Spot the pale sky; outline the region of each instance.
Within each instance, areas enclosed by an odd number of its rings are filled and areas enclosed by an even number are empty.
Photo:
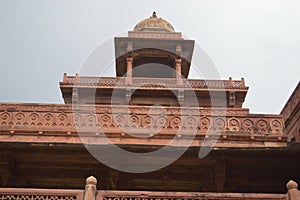
[[[203,48],[215,64],[221,78],[226,79],[230,76],[238,80],[243,77],[250,88],[244,104],[244,108],[250,108],[251,113],[279,113],[299,81],[300,73],[300,1],[296,0],[204,0],[185,1],[167,0],[154,1],[144,0],[22,0],[0,0],[0,69],[0,102],[63,103],[58,83],[62,80],[64,71],[71,75],[80,71],[80,66],[92,50],[98,45],[120,34],[132,29],[141,20],[149,17],[155,10],[158,16],[164,18],[174,26],[175,30],[192,39]]]

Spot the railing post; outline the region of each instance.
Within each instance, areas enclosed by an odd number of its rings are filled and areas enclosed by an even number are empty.
[[[286,184],[286,188],[288,189],[287,198],[287,200],[299,200],[300,198],[300,191],[298,191],[298,185],[295,181],[291,180]]]
[[[67,83],[67,73],[64,73],[63,78],[63,83]]]
[[[91,176],[86,179],[86,184],[84,194],[83,200],[96,200],[97,186],[97,179],[95,177]]]
[[[241,81],[241,86],[244,87],[245,87],[245,80],[242,76]]]
[[[233,77],[229,77],[229,79],[228,83],[229,87],[234,87],[234,82],[232,78]]]

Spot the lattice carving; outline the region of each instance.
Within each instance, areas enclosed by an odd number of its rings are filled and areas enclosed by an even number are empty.
[[[277,194],[267,194],[269,195],[262,194],[264,195],[256,194],[254,195],[250,193],[246,194],[247,193],[241,194],[242,193],[231,194],[227,193],[221,194],[197,194],[184,196],[181,194],[182,195],[177,195],[174,193],[170,194],[166,193],[158,195],[156,194],[157,195],[152,194],[150,197],[148,193],[146,194],[148,195],[136,195],[132,196],[126,195],[118,195],[114,196],[114,195],[105,196],[104,195],[103,200],[214,200],[212,199],[221,200],[239,200],[243,199],[252,200],[264,200],[268,199],[277,200],[286,200],[286,196],[285,195]]]
[[[141,78],[136,77],[132,79],[132,86],[137,87],[151,87],[174,88],[189,88],[191,87],[197,89],[205,89],[209,88],[214,89],[248,89],[243,84],[242,80],[231,80],[231,82],[228,80],[199,80],[193,79],[185,80],[183,85],[177,85],[176,79],[168,78],[169,79]],[[75,76],[67,76],[66,82],[62,82],[61,85],[65,85],[88,86],[99,86],[126,87],[125,78],[115,77],[80,77],[76,80]]]
[[[65,195],[45,195],[23,194],[1,194],[1,200],[75,200],[77,199],[76,195],[69,195],[71,196]]]

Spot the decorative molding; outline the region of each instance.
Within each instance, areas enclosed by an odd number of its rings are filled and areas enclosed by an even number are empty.
[[[126,133],[147,134],[154,135],[153,139],[162,139],[168,137],[173,137],[180,132],[180,135],[187,136],[193,133],[198,137],[203,138],[203,136],[212,134],[218,131],[227,136],[227,140],[234,137],[240,141],[248,141],[258,137],[262,141],[276,141],[285,142],[285,136],[283,130],[283,121],[281,115],[263,115],[249,114],[249,110],[245,109],[230,108],[224,109],[195,109],[191,108],[181,109],[177,107],[169,107],[164,109],[146,106],[128,106],[130,107],[105,105],[97,106],[90,106],[84,105],[74,108],[74,115],[71,105],[57,104],[47,104],[43,105],[39,104],[0,104],[0,135],[10,135],[13,141],[13,135],[49,136],[51,135],[69,137],[76,135],[78,131],[86,133],[88,135],[102,132],[114,135],[111,137],[123,137]]]

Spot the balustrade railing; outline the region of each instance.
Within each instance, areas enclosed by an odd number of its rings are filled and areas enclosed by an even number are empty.
[[[75,190],[55,189],[35,189],[15,188],[0,188],[0,200],[82,200],[83,198],[83,190]]]
[[[178,86],[176,78],[150,78],[132,77],[132,84],[129,86],[136,87],[152,87],[175,88],[182,88],[205,89],[247,89],[244,82],[244,79],[240,80],[232,80],[231,78],[228,80],[214,80],[192,79],[187,79],[183,80],[183,84]],[[126,77],[96,77],[74,76],[65,76],[63,82],[59,83],[63,86],[65,85],[88,86],[100,86],[123,87],[127,87],[126,82]]]
[[[296,182],[292,181],[286,184],[287,190],[287,194],[273,194],[251,193],[221,193],[189,192],[167,192],[133,191],[100,190],[97,191],[97,179],[93,177],[88,177],[86,183],[85,190],[73,190],[51,189],[32,189],[10,188],[0,188],[0,200],[210,200],[214,199],[225,200],[299,200],[300,196],[300,191],[298,190],[298,186]]]

